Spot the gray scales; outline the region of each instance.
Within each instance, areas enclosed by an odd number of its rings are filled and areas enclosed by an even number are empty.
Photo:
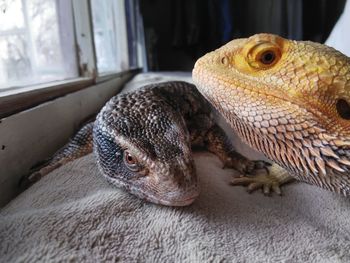
[[[262,161],[251,161],[236,152],[223,130],[218,126],[213,117],[211,106],[197,90],[194,85],[179,81],[173,81],[148,85],[134,91],[117,95],[109,100],[97,116],[95,121],[87,124],[60,150],[42,167],[22,180],[23,185],[31,184],[58,167],[75,159],[94,151],[100,171],[109,182],[141,198],[154,203],[173,206],[183,206],[191,204],[198,196],[200,191],[192,153],[192,147],[202,147],[217,155],[226,167],[235,169],[243,175],[248,173],[267,174],[265,169],[268,164]],[[280,192],[277,184],[267,182],[264,188],[273,188]]]

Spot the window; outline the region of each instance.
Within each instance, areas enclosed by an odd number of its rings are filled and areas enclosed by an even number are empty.
[[[114,24],[115,18],[115,2],[109,1],[91,0],[91,6],[93,19],[94,39],[96,50],[97,65],[97,69],[99,73],[111,72],[122,69],[118,62],[117,45],[117,38],[118,38],[116,30],[117,25]]]
[[[127,41],[128,49],[128,55],[129,67],[133,68],[142,67],[144,71],[147,71],[147,61],[145,47],[145,42],[143,20],[141,16],[140,6],[139,4],[139,0],[131,0],[129,1],[125,1],[125,11],[126,17],[124,21],[126,21],[128,37]]]
[[[134,25],[131,30],[128,19],[133,19],[133,24],[141,22],[138,10],[138,0],[78,0],[0,0],[0,98],[9,91],[33,85],[57,81],[76,79],[80,77],[87,77],[96,80],[100,76],[105,76],[140,66],[140,51],[135,43],[139,41],[137,37],[143,35],[137,33]],[[131,40],[132,46],[127,42]]]
[[[2,2],[0,18],[0,88],[4,89],[17,86],[33,84],[75,77],[78,76],[75,58],[71,48],[74,44],[73,33],[73,27],[67,27],[67,23],[63,21],[70,8],[69,4],[61,5],[55,0],[6,0]]]

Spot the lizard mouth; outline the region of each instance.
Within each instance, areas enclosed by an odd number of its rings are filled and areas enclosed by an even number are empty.
[[[190,191],[189,193],[183,194],[176,194],[176,197],[167,194],[163,195],[156,195],[152,193],[141,192],[140,190],[132,191],[134,190],[130,189],[130,193],[136,196],[141,199],[145,200],[152,203],[167,206],[179,206],[179,207],[183,206],[187,206],[193,203],[199,195],[200,193],[199,189],[195,189]]]
[[[150,192],[142,191],[138,190],[134,192],[135,191],[129,191],[133,194],[139,197],[140,198],[152,203],[168,206],[187,206],[193,203],[200,193],[200,189],[198,186],[190,189],[185,189],[181,191],[176,190],[172,192],[168,192],[163,194],[157,194]]]
[[[196,200],[199,195],[199,191],[195,193],[194,193],[187,197],[183,199],[175,200],[160,200],[159,203],[160,204],[168,206],[187,206],[191,204]]]
[[[155,190],[146,190],[149,188],[142,186],[135,185],[131,185],[121,180],[104,175],[104,176],[111,184],[122,188],[128,192],[136,196],[141,199],[145,200],[152,203],[168,206],[187,206],[193,203],[200,193],[200,188],[197,183],[193,186],[181,189],[177,188],[171,191],[159,192]]]
[[[188,198],[188,199],[172,201],[165,200],[161,200],[157,202],[152,201],[150,200],[146,200],[150,202],[166,206],[180,207],[192,205],[191,204],[196,200],[197,196],[193,196],[195,197]]]

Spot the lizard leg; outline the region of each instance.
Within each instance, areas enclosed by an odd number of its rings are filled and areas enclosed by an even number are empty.
[[[262,170],[258,171],[255,175],[251,176],[245,176],[231,179],[231,185],[242,185],[247,186],[247,191],[252,192],[258,189],[262,189],[265,195],[270,195],[271,191],[276,193],[276,194],[280,195],[282,194],[280,186],[286,183],[293,181],[295,179],[291,176],[290,176],[286,170],[275,163],[274,163],[266,170]]]
[[[235,177],[230,181],[231,185],[242,185],[247,186],[248,192],[252,192],[258,189],[262,189],[264,194],[269,195],[272,191],[280,195],[281,195],[281,191],[280,186],[293,180],[293,177],[289,175],[287,171],[283,168],[274,163],[272,165],[263,161],[253,161],[248,159],[234,150],[234,148],[226,134],[218,125],[215,124],[206,131],[208,132],[198,131],[192,132],[192,142],[197,143],[201,142],[208,150],[218,156],[223,163],[225,167],[234,169],[241,173],[241,177]]]
[[[250,160],[245,157],[234,150],[234,148],[229,139],[223,130],[219,126],[215,124],[208,130],[204,139],[204,144],[208,150],[218,156],[223,163],[224,164],[223,168],[231,168],[236,170],[242,174],[240,175],[245,175],[251,173],[257,169],[261,169],[265,167],[270,164],[263,161],[256,161]]]
[[[92,152],[93,147],[92,136],[93,122],[90,122],[81,128],[69,142],[54,154],[52,158],[48,159],[44,164],[37,167],[33,167],[30,173],[26,175],[21,178],[19,183],[20,187],[25,189],[52,171],[65,164],[76,159],[88,154]]]

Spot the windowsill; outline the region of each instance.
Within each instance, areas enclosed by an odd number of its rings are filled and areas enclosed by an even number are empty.
[[[5,90],[0,90],[0,98],[17,95],[22,93],[26,93],[31,92],[34,90],[38,90],[38,91],[46,89],[49,89],[56,86],[60,87],[68,85],[74,85],[76,84],[88,82],[88,83],[92,82],[92,78],[84,77],[76,77],[78,78],[67,79],[63,80],[53,81],[37,84],[18,87],[12,87],[3,89]]]
[[[97,76],[95,81],[96,83],[100,83],[118,77],[122,76],[120,75],[126,72],[134,72],[136,74],[141,72],[141,69],[139,68],[131,68],[131,69],[119,72],[115,71],[104,72],[102,73]]]
[[[127,74],[134,75],[140,71],[140,69],[133,69],[117,73],[103,75],[95,79],[91,78],[77,78],[68,80],[58,81],[42,84],[13,89],[6,91],[0,93],[0,119],[7,117],[11,115],[38,105],[51,100],[65,95],[88,87],[96,83],[100,83],[111,79],[124,77]]]

